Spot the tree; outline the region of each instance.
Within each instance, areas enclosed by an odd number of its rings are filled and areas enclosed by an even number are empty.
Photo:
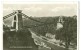
[[[57,21],[58,17],[47,17],[49,18],[45,19],[45,23],[41,26],[36,27],[32,28],[31,29],[35,31],[37,33],[41,35],[45,36],[45,34],[49,32],[50,33],[54,34],[56,31],[55,31],[57,23]],[[42,19],[43,19],[43,18],[42,17]]]
[[[3,24],[3,31],[9,31],[10,29],[8,26]]]
[[[64,18],[63,28],[59,30],[57,30],[56,37],[56,39],[58,39],[65,42],[65,47],[68,48],[69,48],[70,43],[73,41],[76,43],[76,42],[73,40],[77,39],[77,20],[74,19],[70,17],[65,17],[67,18]],[[76,41],[77,41],[78,40],[76,40]]]

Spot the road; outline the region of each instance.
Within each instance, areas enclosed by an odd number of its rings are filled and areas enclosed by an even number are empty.
[[[47,50],[48,49],[48,50],[51,50],[52,49],[52,50],[68,50],[62,47],[58,46],[47,41],[47,40],[45,40],[38,36],[35,33],[31,32],[32,33],[32,37],[37,41],[38,45],[42,46],[43,45],[44,47],[42,47],[42,49],[39,49],[39,50],[45,50],[45,49]],[[41,44],[41,43],[43,43]],[[50,48],[51,48],[51,49]]]

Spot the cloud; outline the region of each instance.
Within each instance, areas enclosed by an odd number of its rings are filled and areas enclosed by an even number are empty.
[[[40,7],[27,7],[29,8],[24,8],[24,10],[29,11],[39,11],[43,9]]]
[[[56,12],[65,10],[69,9],[68,10],[72,8],[70,7],[57,7],[52,9],[51,10],[51,11]]]
[[[3,9],[4,8],[3,12],[4,10],[3,14],[4,13],[3,15],[9,14],[9,13],[14,11],[12,10],[17,10],[18,9],[22,10],[22,12],[30,16],[56,16],[63,15],[68,16],[66,15],[70,16],[78,14],[77,13],[77,4],[26,4],[22,5],[24,4],[19,5],[13,4],[14,5],[8,4],[10,5],[4,5]]]

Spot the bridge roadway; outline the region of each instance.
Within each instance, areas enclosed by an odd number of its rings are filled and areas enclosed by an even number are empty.
[[[39,41],[35,43],[39,43],[36,45],[40,45],[39,48],[39,50],[68,50],[64,48],[56,45],[47,41],[48,40],[45,40],[38,36],[33,32],[31,30],[32,36],[36,41]],[[41,43],[42,43],[42,44],[41,45]],[[41,46],[42,46],[42,47],[41,48]]]

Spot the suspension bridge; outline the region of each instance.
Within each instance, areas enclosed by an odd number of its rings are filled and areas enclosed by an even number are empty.
[[[12,28],[10,29],[10,31],[18,31],[24,29],[25,28],[39,27],[39,26],[43,26],[43,25],[50,25],[50,24],[54,24],[54,22],[50,22],[51,23],[41,22],[41,21],[32,18],[33,18],[26,15],[26,14],[22,13],[22,10],[18,10],[3,17],[3,20],[6,20],[8,18],[12,16],[14,18],[12,19],[13,21],[12,21]],[[23,25],[23,19],[22,16],[24,16],[26,18],[39,23],[41,23],[37,25],[33,25],[31,27],[25,26]],[[47,42],[37,37],[36,37],[38,41],[38,39],[41,40],[42,43],[42,41],[45,42],[49,47],[54,48],[55,47],[55,50],[60,50],[61,49],[61,50],[65,50],[64,48],[55,45],[48,42]],[[63,21],[62,17],[59,17],[59,19],[57,24],[57,30],[59,26],[59,23],[61,27],[63,27],[63,25],[61,25],[61,24],[63,24],[64,21]],[[62,23],[60,24],[60,23]]]

